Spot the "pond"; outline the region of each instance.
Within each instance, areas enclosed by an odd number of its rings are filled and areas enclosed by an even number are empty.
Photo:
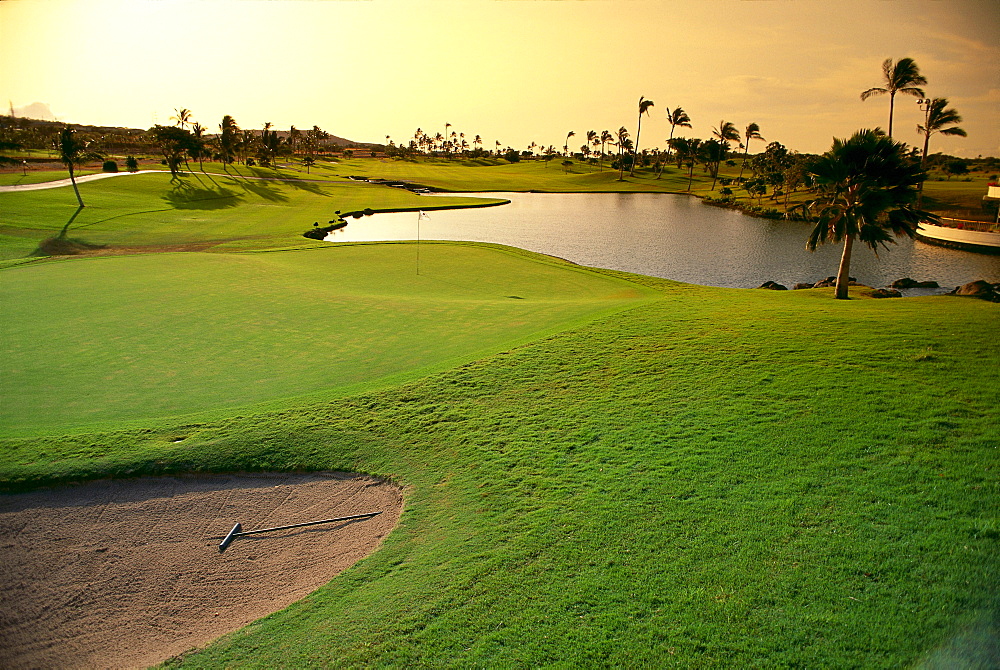
[[[825,245],[812,254],[804,249],[811,226],[802,222],[767,220],[744,215],[736,211],[709,206],[690,196],[667,194],[605,194],[480,193],[467,195],[510,199],[510,205],[475,209],[434,211],[420,223],[420,239],[463,240],[499,243],[564,258],[583,265],[601,267],[718,287],[753,288],[770,279],[790,287],[799,282],[814,282],[836,273],[842,245]],[[946,290],[977,279],[1000,283],[1000,257],[944,248],[909,239],[902,239],[876,256],[866,247],[855,245],[850,274],[864,284],[880,287],[907,276],[920,281],[935,280]],[[350,225],[327,236],[331,242],[417,239],[417,214],[393,213],[348,220]],[[908,294],[935,292],[912,290]]]

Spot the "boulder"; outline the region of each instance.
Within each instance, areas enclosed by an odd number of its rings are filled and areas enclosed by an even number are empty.
[[[878,288],[871,292],[870,296],[874,298],[895,298],[902,297],[902,294],[897,290],[889,288]]]
[[[997,286],[983,280],[978,280],[966,284],[956,288],[951,294],[956,295],[973,297],[995,302],[1000,302],[1000,291]]]
[[[793,286],[793,290],[797,290],[813,288],[813,284],[809,283],[803,283],[799,282],[801,283],[797,283]]]
[[[890,285],[891,288],[898,289],[925,288],[939,288],[938,282],[932,281],[918,281],[908,277],[894,281]]]
[[[765,281],[759,288],[763,289],[776,290],[787,290],[787,287],[773,281]]]

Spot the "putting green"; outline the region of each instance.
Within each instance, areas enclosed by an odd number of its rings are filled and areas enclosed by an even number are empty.
[[[189,253],[93,257],[4,269],[0,283],[4,356],[0,376],[0,433],[11,435],[64,431],[74,427],[226,409],[320,392],[342,394],[385,384],[469,361],[655,295],[643,287],[539,255],[486,245],[455,243],[422,243],[418,276],[415,244],[342,245],[295,251],[235,254]]]

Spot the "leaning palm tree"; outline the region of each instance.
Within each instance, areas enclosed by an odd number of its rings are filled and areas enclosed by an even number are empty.
[[[874,87],[863,91],[860,95],[862,102],[875,95],[890,94],[890,104],[888,130],[888,137],[892,138],[894,105],[894,98],[897,92],[918,97],[923,97],[925,92],[917,86],[928,84],[926,78],[920,74],[918,67],[912,58],[903,58],[894,64],[892,59],[888,58],[883,63],[882,67],[885,85],[881,87]]]
[[[967,137],[967,133],[961,127],[948,127],[962,122],[962,118],[955,109],[946,109],[949,101],[945,98],[936,98],[925,102],[928,106],[926,118],[926,128],[923,124],[917,126],[918,133],[923,134],[925,138],[921,162],[921,166],[924,166],[928,152],[929,140],[931,135],[938,133],[942,135]]]
[[[741,167],[739,177],[741,180],[747,160],[750,140],[755,139],[763,140],[766,139],[762,137],[759,132],[760,129],[758,123],[752,122],[747,126],[745,134],[746,141],[744,149],[745,149],[744,158]]]
[[[917,125],[917,131],[925,136],[920,166],[924,167],[928,153],[930,135],[937,133],[944,135],[966,137],[967,133],[961,128],[953,125],[962,122],[962,118],[955,109],[947,109],[948,102],[947,98],[937,98],[930,100],[919,100],[926,105],[926,125]],[[918,199],[918,208],[922,207],[922,191],[923,184],[921,183]]]
[[[813,252],[819,244],[845,242],[837,276],[835,294],[837,299],[848,299],[849,270],[854,240],[859,240],[877,253],[880,244],[884,247],[896,237],[914,237],[919,222],[937,220],[936,216],[920,210],[915,206],[919,187],[926,175],[918,164],[907,156],[904,143],[894,141],[877,128],[857,131],[849,140],[835,138],[831,149],[813,163],[810,169],[821,196],[802,205],[808,213],[818,208],[817,222],[805,246]]]
[[[639,140],[641,132],[641,119],[644,114],[648,114],[648,109],[654,106],[653,101],[644,99],[645,98],[641,96],[638,103],[638,122],[637,133],[635,143],[636,160],[633,160],[629,175],[633,177],[637,161],[639,148]]]
[[[616,144],[618,148],[618,160],[620,168],[619,181],[623,181],[624,157],[626,152],[631,146],[631,140],[629,139],[629,134],[626,128],[622,125],[617,132],[617,140]]]
[[[85,206],[79,191],[75,176],[75,168],[88,161],[101,159],[102,155],[91,149],[91,142],[82,140],[75,136],[75,132],[68,126],[64,126],[56,140],[56,147],[58,151],[60,160],[68,169],[72,185],[81,209]]]
[[[671,132],[667,142],[669,148],[670,144],[677,126],[691,128],[691,120],[689,116],[680,106],[672,110],[667,109],[667,119],[671,126]]]
[[[570,137],[575,136],[575,132],[573,131],[569,131],[566,137],[566,140],[564,146],[564,151],[565,155],[569,156],[569,148],[568,144],[569,140]]]

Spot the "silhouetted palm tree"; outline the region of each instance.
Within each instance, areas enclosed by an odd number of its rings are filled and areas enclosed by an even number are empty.
[[[566,140],[564,146],[564,151],[567,156],[569,155],[569,148],[568,146],[569,138],[576,135],[574,131],[569,131],[566,137]]]
[[[860,95],[862,102],[875,95],[883,95],[888,93],[890,97],[888,136],[892,138],[894,105],[894,98],[897,92],[918,97],[923,97],[925,92],[917,86],[926,85],[927,79],[919,73],[919,68],[911,58],[903,58],[894,64],[892,59],[888,58],[883,63],[882,67],[885,80],[885,87],[874,87],[862,92]]]
[[[687,191],[690,192],[693,180],[693,170],[700,152],[702,141],[699,139],[689,139],[682,137],[669,139],[669,145],[676,153],[680,161],[686,162],[689,170],[689,181]]]
[[[68,169],[72,185],[81,209],[85,206],[79,191],[75,176],[75,168],[88,161],[101,159],[102,155],[91,149],[91,142],[82,140],[75,136],[75,132],[68,126],[64,126],[58,136],[56,145],[60,160]]]
[[[635,144],[636,159],[633,160],[630,172],[630,176],[634,175],[635,168],[638,161],[639,142],[641,131],[641,119],[643,115],[648,113],[648,109],[654,106],[653,101],[644,99],[645,98],[641,96],[638,103],[638,121],[637,134]]]
[[[932,100],[920,100],[926,106],[926,125],[917,125],[917,131],[925,136],[923,150],[920,164],[923,169],[925,165],[928,151],[930,135],[937,133],[944,135],[966,137],[968,133],[959,127],[947,127],[962,122],[962,118],[955,109],[947,109],[948,100],[944,98],[936,98]],[[923,184],[921,183],[918,199],[918,209],[922,207],[922,196]]]
[[[622,125],[617,132],[618,160],[620,168],[619,181],[623,181],[623,176],[625,152],[631,148],[632,144],[629,138],[629,134],[626,128]]]
[[[744,158],[741,167],[739,178],[742,178],[743,172],[746,164],[750,140],[755,139],[763,140],[766,139],[762,137],[759,132],[760,129],[757,123],[750,123],[746,128],[745,135],[746,141]]]
[[[668,141],[668,147],[670,146],[670,142],[673,138],[676,126],[691,128],[691,120],[687,113],[680,107],[678,107],[672,110],[667,109],[667,119],[671,126],[671,132]],[[678,167],[680,167],[680,161],[678,161]]]
[[[948,127],[962,122],[962,118],[955,109],[946,109],[949,101],[945,98],[936,98],[925,102],[929,105],[927,112],[926,127],[922,124],[917,126],[917,131],[925,136],[921,165],[924,166],[927,156],[930,136],[936,133],[949,136],[957,136],[966,137],[968,133],[959,127]]]
[[[602,161],[605,154],[605,150],[606,144],[614,140],[614,136],[607,130],[603,130],[600,136],[601,146],[601,155],[599,161],[599,166],[602,172],[603,170],[603,166]]]
[[[170,117],[170,119],[175,121],[175,125],[180,127],[181,129],[185,129],[187,125],[191,122],[192,114],[190,110],[186,108],[175,108],[175,115]]]
[[[826,242],[838,243],[843,240],[844,247],[836,281],[836,299],[848,298],[849,270],[853,243],[856,238],[877,253],[879,245],[886,246],[896,236],[914,237],[919,222],[937,220],[936,216],[916,209],[917,189],[926,176],[921,167],[908,157],[903,143],[894,141],[877,128],[860,130],[847,140],[835,138],[831,149],[813,163],[809,170],[820,190],[821,197],[803,204],[807,212],[819,206],[818,220],[807,242],[807,248],[813,252],[819,244]]]
[[[713,128],[712,134],[718,139],[720,146],[718,152],[712,150],[712,155],[715,159],[710,167],[713,174],[713,181],[712,190],[714,190],[718,174],[719,166],[729,148],[728,141],[739,141],[740,137],[739,133],[734,124],[728,121],[722,120],[717,128]]]

